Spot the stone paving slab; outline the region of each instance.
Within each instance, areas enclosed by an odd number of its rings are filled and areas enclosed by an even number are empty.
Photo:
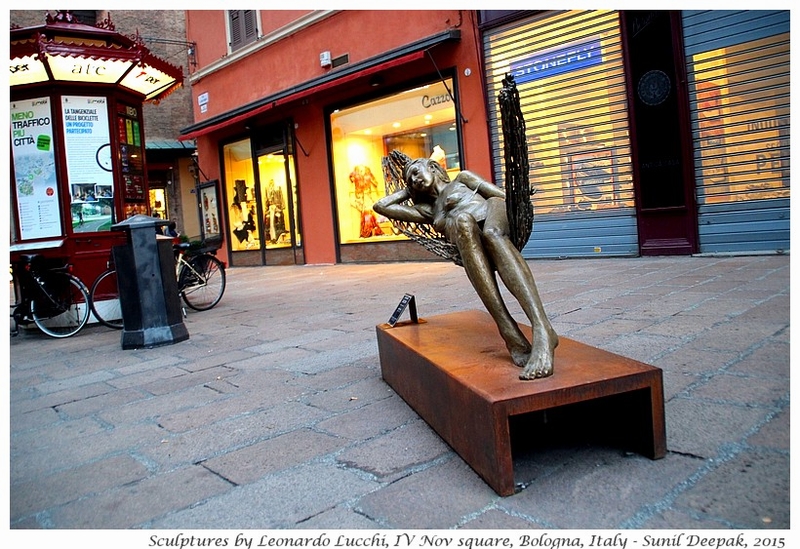
[[[9,340],[10,529],[28,529],[576,529],[786,529],[790,527],[790,393],[789,258],[785,256],[612,258],[529,262],[554,328],[563,336],[658,366],[664,371],[668,454],[663,460],[651,461],[577,429],[556,440],[522,440],[513,456],[518,493],[499,498],[381,379],[374,326],[386,321],[405,292],[415,294],[420,317],[483,308],[460,267],[442,262],[275,267],[229,269],[226,296],[213,310],[187,313],[188,340],[152,349],[121,350],[120,333],[94,324],[72,338],[58,341],[31,330]],[[508,309],[523,323],[520,306],[511,300]]]

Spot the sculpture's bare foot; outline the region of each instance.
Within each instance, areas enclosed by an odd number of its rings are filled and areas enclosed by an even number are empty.
[[[539,353],[524,368],[519,378],[523,380],[529,380],[551,376],[553,372],[553,362],[552,357]]]
[[[528,380],[547,377],[553,374],[554,353],[555,349],[558,344],[558,337],[551,328],[543,333],[534,334],[534,347],[526,364],[519,377],[521,380]]]

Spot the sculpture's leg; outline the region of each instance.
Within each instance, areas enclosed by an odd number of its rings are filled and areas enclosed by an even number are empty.
[[[520,377],[525,380],[548,376],[553,373],[554,350],[558,344],[558,338],[544,310],[533,276],[527,263],[508,237],[508,222],[505,211],[505,205],[501,200],[489,199],[489,214],[485,223],[483,233],[484,244],[503,282],[517,299],[531,322],[532,328],[532,351]]]
[[[515,364],[523,368],[528,363],[531,350],[530,344],[509,312],[502,298],[494,272],[493,266],[487,255],[482,243],[481,230],[474,218],[470,215],[462,215],[453,220],[449,238],[457,244],[466,273],[470,281],[487,310],[495,321]]]

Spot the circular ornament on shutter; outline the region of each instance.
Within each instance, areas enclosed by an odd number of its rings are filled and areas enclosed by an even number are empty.
[[[669,76],[661,70],[650,70],[641,77],[637,88],[639,96],[643,103],[649,106],[655,106],[664,102],[669,95],[671,84]]]

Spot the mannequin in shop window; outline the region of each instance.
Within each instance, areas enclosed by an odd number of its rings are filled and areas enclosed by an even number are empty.
[[[367,238],[384,234],[373,211],[372,206],[377,195],[378,183],[371,170],[368,166],[362,165],[356,165],[350,173],[349,178],[354,187],[353,195],[354,199],[351,205],[359,212],[360,220],[360,238]]]
[[[232,232],[238,241],[238,250],[247,249],[258,246],[258,242],[253,239],[253,234],[256,230],[254,206],[251,206],[245,215],[241,203],[238,199],[241,194],[237,191],[235,199],[231,205],[230,214],[230,223],[232,228]]]
[[[531,272],[524,259],[509,237],[509,220],[507,215],[504,190],[471,172],[462,171],[451,181],[447,173],[436,160],[428,158],[412,159],[405,157],[402,175],[404,186],[373,204],[375,211],[389,218],[405,222],[432,226],[457,248],[460,260],[471,283],[494,320],[515,364],[523,369],[519,377],[524,380],[546,377],[553,373],[554,352],[558,342],[558,338],[546,315]],[[519,303],[532,324],[532,342],[528,341],[509,312],[498,285],[497,273]]]
[[[253,235],[256,231],[255,217],[255,213],[254,206],[250,206],[248,211],[247,218],[244,224],[244,228],[247,232],[247,241],[246,248],[249,249],[253,247],[258,247],[258,242],[253,237]]]
[[[232,228],[232,232],[238,241],[238,249],[241,249],[245,247],[250,233],[245,228],[245,220],[240,202],[235,201],[231,204],[230,213],[230,223]]]
[[[429,159],[436,161],[443,169],[447,170],[446,157],[446,153],[442,147],[437,144],[434,148],[432,153]]]
[[[267,190],[265,198],[265,231],[269,232],[270,243],[274,244],[286,233],[284,211],[284,199],[281,187],[276,186],[274,180],[270,179],[267,186]]]

